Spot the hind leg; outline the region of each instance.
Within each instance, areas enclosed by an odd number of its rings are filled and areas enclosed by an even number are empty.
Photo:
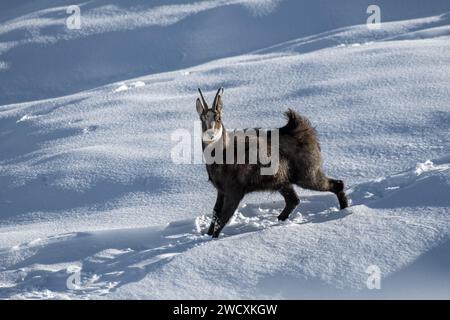
[[[297,207],[300,201],[298,196],[295,191],[292,185],[286,185],[279,190],[280,193],[284,198],[286,204],[285,207],[278,217],[278,221],[279,220],[283,221],[287,219],[292,211]]]
[[[331,184],[333,188],[332,193],[333,191],[336,195],[338,199],[340,206],[340,210],[344,209],[348,207],[348,200],[344,190],[344,182],[341,180],[329,179],[329,183]]]
[[[340,209],[344,209],[348,207],[348,200],[345,193],[344,188],[344,181],[340,180],[331,179],[325,176],[325,174],[320,170],[313,179],[310,179],[306,182],[298,183],[301,187],[317,191],[326,191],[333,192],[337,197],[340,205]]]

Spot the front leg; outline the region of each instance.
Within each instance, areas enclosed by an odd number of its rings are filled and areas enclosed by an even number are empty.
[[[224,201],[224,194],[219,191],[217,193],[217,197],[215,205],[213,211],[213,215],[211,221],[211,223],[207,233],[209,236],[213,235],[214,230],[217,220],[221,213]]]
[[[215,222],[215,224],[212,236],[213,238],[217,238],[222,230],[234,213],[244,195],[245,194],[240,192],[236,192],[231,194],[226,194],[224,200],[223,207]]]

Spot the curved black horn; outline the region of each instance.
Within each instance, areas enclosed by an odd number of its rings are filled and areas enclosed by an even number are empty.
[[[223,94],[223,87],[220,87],[218,90],[214,99],[213,106],[213,110],[215,111],[217,105],[218,99],[221,94]]]
[[[203,104],[205,109],[208,109],[208,106],[204,97],[200,88],[198,88],[198,90],[200,94],[202,101]]]

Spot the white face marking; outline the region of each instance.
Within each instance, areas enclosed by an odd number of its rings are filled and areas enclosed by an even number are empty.
[[[210,143],[219,140],[222,136],[222,126],[219,126],[221,127],[217,130],[218,129],[209,129],[204,132],[202,138],[203,142]]]
[[[208,128],[205,132],[203,132],[202,138],[203,142],[208,143],[210,143],[219,140],[222,136],[222,126],[221,124],[219,128],[216,128],[215,113],[209,110],[205,116],[205,120]]]

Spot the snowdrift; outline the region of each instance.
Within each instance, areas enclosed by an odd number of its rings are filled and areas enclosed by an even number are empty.
[[[283,202],[271,202],[260,205],[244,204],[238,211],[220,239],[213,241],[205,234],[210,220],[205,216],[171,222],[165,226],[70,233],[36,240],[0,250],[2,297],[23,298],[89,298],[96,297],[168,299],[173,298],[350,298],[378,297],[405,298],[445,298],[450,294],[449,279],[450,262],[448,258],[450,227],[450,217],[448,213],[450,186],[450,163],[435,164],[428,160],[410,171],[358,185],[350,194],[355,206],[338,212],[333,194],[322,194],[307,196],[288,222],[279,222],[276,218],[283,208]],[[366,288],[366,267],[377,265],[382,271],[382,292],[373,292]],[[72,283],[74,274],[78,276],[77,282]],[[67,282],[74,284],[67,290]]]

